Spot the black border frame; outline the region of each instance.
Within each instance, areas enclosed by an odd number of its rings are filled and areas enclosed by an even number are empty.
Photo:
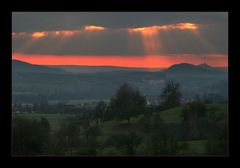
[[[11,25],[12,23],[11,12],[20,11],[89,11],[99,11],[94,8],[85,7],[81,6],[85,9],[81,9],[71,8],[71,9],[67,6],[57,9],[42,6],[34,7],[30,10],[22,6],[25,4],[17,4],[18,7],[13,7],[2,14],[4,23],[4,24],[0,27],[4,29],[1,32],[0,57],[1,79],[1,86],[3,93],[1,93],[0,99],[2,120],[1,123],[3,124],[2,131],[5,138],[0,138],[3,140],[4,148],[1,153],[4,157],[2,158],[8,158],[12,161],[19,161],[21,160],[26,161],[30,160],[34,161],[51,160],[49,159],[56,160],[62,159],[61,160],[75,161],[79,159],[86,161],[89,161],[89,159],[96,159],[96,161],[101,161],[106,162],[110,160],[116,160],[121,162],[115,163],[116,164],[121,163],[122,160],[127,161],[131,160],[138,161],[142,161],[146,160],[151,161],[165,161],[161,163],[174,163],[168,162],[174,159],[176,164],[180,163],[184,164],[189,161],[196,164],[191,165],[200,164],[202,160],[207,161],[213,163],[226,163],[235,160],[238,153],[239,145],[238,143],[239,141],[237,134],[237,125],[240,111],[238,106],[236,105],[240,103],[239,93],[240,95],[239,82],[239,78],[236,72],[240,72],[237,63],[240,63],[237,59],[240,57],[234,49],[234,39],[235,35],[233,32],[235,27],[234,24],[234,17],[237,13],[230,10],[225,6],[219,10],[214,10],[209,6],[205,6],[204,10],[193,8],[190,8],[194,10],[184,10],[187,7],[182,8],[183,10],[172,10],[173,11],[223,11],[229,13],[229,34],[228,38],[229,44],[229,156],[227,157],[110,157],[66,157],[19,157],[12,157],[11,154],[11,91],[11,74],[12,76],[11,67],[11,36]],[[149,10],[149,5],[144,4],[137,10],[128,9],[132,5],[123,7],[115,3],[113,8],[106,10],[106,7],[100,9],[100,11],[167,11],[172,12],[165,9],[158,9],[161,7],[155,6],[151,6]]]

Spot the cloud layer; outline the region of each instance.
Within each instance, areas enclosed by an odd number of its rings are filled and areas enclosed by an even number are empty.
[[[12,15],[12,28],[13,34],[12,51],[28,54],[42,54],[67,55],[79,55],[112,56],[116,55],[127,56],[137,56],[165,54],[173,55],[186,54],[191,54],[195,55],[202,54],[228,54],[228,16],[226,12],[14,12]],[[190,25],[182,25],[187,23]]]

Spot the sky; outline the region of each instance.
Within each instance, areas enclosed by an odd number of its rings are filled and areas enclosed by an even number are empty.
[[[139,67],[150,68],[164,68],[179,63],[186,63],[197,64],[206,63],[210,65],[219,67],[228,66],[228,12],[12,12],[12,59],[17,59],[34,64],[45,65],[74,65],[107,66]]]

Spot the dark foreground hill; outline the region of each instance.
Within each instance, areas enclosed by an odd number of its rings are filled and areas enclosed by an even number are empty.
[[[81,133],[81,143],[75,143],[74,149],[71,153],[67,152],[63,153],[55,153],[58,155],[99,155],[104,156],[129,155],[154,155],[185,156],[200,155],[198,156],[207,155],[226,155],[227,147],[225,143],[228,138],[225,129],[226,128],[228,112],[226,103],[216,103],[212,104],[205,104],[207,111],[205,117],[201,117],[201,121],[196,131],[202,132],[197,137],[191,136],[186,136],[185,132],[187,131],[183,124],[183,112],[184,106],[177,107],[162,111],[156,111],[148,115],[142,114],[131,117],[131,122],[116,120],[114,119],[108,120],[103,123],[94,124],[94,121],[90,122],[95,133],[90,134],[98,137],[93,141],[88,140],[88,141],[97,143],[94,147],[95,151],[93,154],[90,150],[87,154],[85,147],[91,145],[87,144],[81,146],[85,134]],[[67,139],[73,139],[77,133],[75,131],[80,131],[77,129],[71,129],[76,127],[69,127],[69,130],[62,126],[70,123],[74,126],[74,124],[84,123],[85,119],[81,120],[80,115],[74,114],[62,113],[13,113],[13,122],[20,118],[25,118],[31,121],[39,121],[44,116],[49,122],[51,130],[54,133],[50,135],[58,135],[59,131],[63,128],[62,134],[63,136],[56,138],[58,140],[62,137],[67,136]],[[127,151],[123,150],[125,146],[129,147],[131,145],[135,145],[135,153],[128,153]],[[22,136],[15,137],[15,141],[24,139]],[[130,139],[124,139],[132,134],[130,141],[134,143],[128,143]],[[160,139],[158,136],[153,136],[154,132],[158,131],[156,135],[160,135]],[[32,139],[30,140],[39,143],[38,139]],[[20,141],[24,143],[28,145],[29,141]],[[166,140],[162,147],[161,146],[163,139]],[[176,144],[171,147],[169,149],[169,144]],[[19,127],[14,127],[17,133]],[[59,148],[62,149],[63,143],[61,143]],[[65,135],[66,129],[70,132]],[[64,150],[68,151],[69,149],[65,147]],[[155,149],[162,149],[156,152]],[[50,152],[46,155],[53,155]],[[56,140],[52,137],[53,142]],[[82,132],[84,130],[80,127]],[[31,133],[34,134],[36,130]]]

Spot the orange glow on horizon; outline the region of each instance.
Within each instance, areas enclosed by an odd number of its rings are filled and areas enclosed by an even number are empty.
[[[12,32],[12,37],[14,38],[18,37],[30,35],[26,32]]]
[[[75,34],[81,32],[78,30],[63,30],[61,31],[54,31],[52,34],[52,35],[61,36],[61,35],[67,37],[75,35]]]
[[[180,23],[176,24],[165,25],[155,26],[149,26],[145,27],[133,28],[128,29],[130,33],[131,32],[142,32],[152,30],[156,31],[169,29],[173,29],[188,30],[195,30],[199,28],[200,26],[198,24],[192,23]]]
[[[31,36],[34,38],[41,38],[47,35],[47,33],[45,32],[34,32],[34,34],[33,32]]]
[[[105,30],[106,28],[101,26],[97,26],[91,25],[89,26],[85,26],[84,30],[90,31],[99,30]]]
[[[195,30],[199,28],[199,25],[192,23],[180,23],[176,25],[176,28],[183,30]]]
[[[203,63],[203,60],[201,56],[187,55],[165,55],[133,56],[76,56],[70,55],[66,56],[50,55],[32,55],[17,53],[13,53],[12,59],[15,59],[33,64],[44,65],[75,65],[98,66],[114,66],[127,67],[150,68],[166,68],[174,64],[185,63],[195,64],[195,65]],[[207,60],[206,63],[212,66],[224,67],[228,67],[228,61],[226,55],[206,55]]]

